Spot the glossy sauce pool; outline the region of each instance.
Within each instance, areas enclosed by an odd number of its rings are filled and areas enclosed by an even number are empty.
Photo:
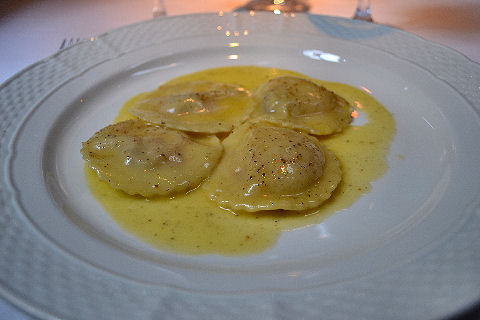
[[[387,156],[395,131],[395,124],[392,115],[368,93],[363,90],[343,84],[311,79],[348,100],[355,107],[354,116],[367,119],[362,125],[355,122],[341,133],[319,138],[327,147],[334,152],[340,162],[343,173],[341,182],[330,199],[317,209],[297,212],[278,211],[251,213],[229,211],[220,208],[198,188],[184,195],[177,195],[172,198],[160,198],[150,199],[132,196],[113,189],[98,178],[95,172],[86,166],[85,173],[87,184],[94,196],[122,229],[154,247],[176,253],[191,254],[245,255],[258,253],[273,246],[281,232],[297,228],[320,223],[330,215],[350,206],[364,194],[370,191],[372,182],[384,174],[388,167]],[[210,69],[172,79],[169,83],[204,80],[235,84],[251,90],[272,78],[283,75],[304,76],[294,72],[280,69],[249,66]],[[143,94],[139,94],[125,103],[115,121],[136,118],[127,112],[134,100],[140,99]]]

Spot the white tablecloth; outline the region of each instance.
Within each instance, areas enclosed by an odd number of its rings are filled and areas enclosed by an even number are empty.
[[[32,1],[1,1],[0,6],[0,42],[2,46],[0,53],[0,84],[27,66],[52,54],[57,50],[64,38],[75,38],[85,39],[117,27],[151,18],[154,0],[106,0],[72,1],[54,0]],[[386,24],[408,31],[457,50],[476,62],[480,62],[480,0],[371,0],[373,17],[377,23]],[[166,0],[167,13],[173,15],[217,11],[230,11],[244,4],[244,0],[202,0],[198,1]],[[310,0],[312,13],[324,14],[351,18],[356,5],[356,0]]]
[[[86,39],[124,25],[152,18],[152,8],[156,0],[95,0],[75,1],[53,0],[33,1],[35,0],[9,1],[0,1],[0,84],[29,65],[53,54],[65,38]],[[455,49],[480,64],[480,0],[371,0],[372,14],[377,23],[390,25],[418,35],[424,38]],[[165,0],[167,14],[174,15],[218,11],[232,11],[246,2],[242,0],[203,0],[197,1],[175,0]],[[322,14],[351,18],[356,6],[356,0],[310,0],[311,13]],[[28,315],[14,307],[4,300],[0,299],[0,319],[31,319]]]

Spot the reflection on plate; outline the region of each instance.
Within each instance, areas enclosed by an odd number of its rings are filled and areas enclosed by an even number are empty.
[[[478,97],[480,67],[455,52],[391,28],[336,18],[310,15],[278,16],[267,13],[252,14],[196,15],[153,20],[112,31],[92,41],[75,45],[29,68],[0,88],[2,142],[0,148],[3,169],[1,197],[0,278],[3,295],[39,316],[91,318],[100,311],[108,318],[200,317],[208,318],[212,311],[227,318],[241,318],[247,311],[264,319],[303,314],[306,318],[323,313],[328,318],[432,318],[452,314],[476,301],[480,279],[477,271],[480,217],[479,203],[478,140],[480,133]],[[287,68],[321,79],[346,83],[370,91],[395,117],[397,133],[391,148],[388,173],[373,184],[373,190],[348,209],[338,213],[320,224],[284,233],[273,248],[263,253],[240,258],[211,255],[185,256],[160,251],[147,246],[120,230],[88,192],[83,175],[83,162],[79,154],[80,144],[95,131],[111,122],[126,99],[176,76],[207,68],[224,65],[255,65]],[[334,306],[346,302],[349,308],[340,310]],[[241,296],[242,304],[234,303]]]

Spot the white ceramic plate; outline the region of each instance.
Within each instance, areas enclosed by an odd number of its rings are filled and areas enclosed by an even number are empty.
[[[112,319],[196,318],[321,319],[430,319],[448,316],[464,311],[479,300],[480,226],[480,169],[479,137],[480,67],[454,51],[387,27],[325,16],[234,13],[221,15],[209,14],[157,19],[115,30],[90,41],[77,44],[30,67],[0,87],[1,141],[0,285],[3,296],[40,318],[90,319],[97,318]],[[215,66],[252,64],[292,69],[318,78],[366,88],[393,113],[397,130],[390,152],[388,173],[373,184],[373,190],[348,209],[334,215],[321,224],[283,233],[276,245],[263,253],[239,258],[212,255],[196,256],[178,255],[153,249],[119,229],[89,193],[83,178],[83,162],[79,153],[81,142],[112,121],[122,103],[134,94],[150,89],[175,76]]]

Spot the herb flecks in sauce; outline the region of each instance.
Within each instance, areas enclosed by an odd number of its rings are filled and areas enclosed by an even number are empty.
[[[179,253],[193,254],[247,255],[264,251],[272,247],[282,231],[293,229],[319,223],[335,212],[348,208],[364,194],[370,191],[371,183],[383,175],[387,168],[387,156],[395,131],[395,124],[392,115],[366,91],[343,84],[321,81],[287,70],[249,66],[217,68],[206,70],[176,78],[168,82],[169,85],[189,81],[212,81],[240,86],[248,90],[253,90],[269,80],[281,76],[296,76],[310,79],[341,96],[355,107],[354,115],[363,114],[367,120],[366,124],[360,125],[352,124],[339,133],[318,138],[335,154],[340,163],[342,171],[342,179],[332,196],[318,208],[302,211],[289,211],[235,212],[220,208],[199,187],[185,195],[176,195],[171,198],[158,198],[148,199],[136,196],[129,196],[123,192],[114,190],[106,183],[99,180],[95,172],[86,167],[85,172],[88,185],[94,195],[119,226],[149,244],[160,249]],[[127,111],[136,102],[146,95],[140,94],[126,102],[114,122],[136,118]]]

